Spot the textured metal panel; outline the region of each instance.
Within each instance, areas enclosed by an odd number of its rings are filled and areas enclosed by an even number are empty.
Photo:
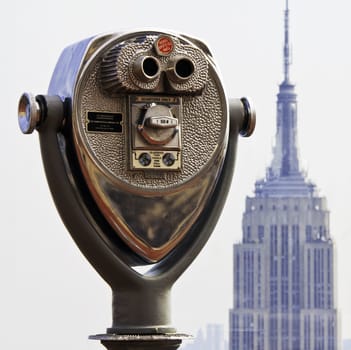
[[[169,56],[159,56],[154,52],[153,45],[159,34],[155,34],[147,37],[118,37],[100,48],[93,54],[80,74],[75,91],[72,115],[75,140],[79,160],[89,188],[103,214],[122,239],[137,253],[150,261],[158,261],[177,245],[198,217],[207,198],[211,195],[225,155],[228,133],[228,107],[221,83],[211,59],[191,43],[172,35],[176,50]],[[174,150],[176,144],[182,164],[174,169],[161,168],[156,171],[133,169],[131,162],[133,152],[130,128],[135,128],[129,103],[130,94],[146,96],[145,87],[134,82],[133,74],[129,70],[134,59],[133,54],[137,56],[141,54],[153,55],[160,63],[162,73],[159,84],[154,90],[147,93],[151,100],[157,101],[161,96],[176,96],[180,99],[179,110],[175,115],[178,119],[180,143],[171,142],[165,146],[144,145],[150,148]],[[92,132],[87,130],[89,112],[100,113],[122,113],[121,132]],[[195,72],[182,84],[174,81],[167,74],[167,67],[180,55],[194,62]],[[102,77],[106,72],[106,61],[117,62],[121,72],[114,87],[106,90],[106,82]],[[120,47],[118,51],[120,56],[110,58],[116,47]],[[128,79],[128,85],[120,81]]]
[[[77,98],[77,111],[76,120],[81,136],[98,164],[117,178],[130,184],[147,188],[166,188],[180,184],[197,174],[211,159],[217,148],[221,147],[226,137],[227,128],[226,103],[223,99],[223,92],[216,73],[212,70],[202,95],[198,96],[183,96],[183,106],[182,143],[187,145],[183,150],[183,171],[179,173],[164,173],[161,179],[149,178],[135,172],[128,172],[128,160],[127,106],[126,95],[116,95],[112,98],[101,90],[99,79],[100,62],[98,61],[84,75]],[[124,118],[123,122],[126,131],[122,134],[116,134],[88,133],[86,129],[88,111],[99,111],[103,112],[114,111],[122,112]]]

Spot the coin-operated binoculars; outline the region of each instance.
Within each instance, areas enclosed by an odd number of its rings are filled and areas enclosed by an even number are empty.
[[[196,257],[208,239],[219,217],[231,182],[238,134],[249,136],[254,129],[255,115],[247,99],[227,100],[216,66],[209,50],[201,41],[183,35],[154,31],[140,31],[123,34],[104,35],[87,39],[65,49],[56,66],[47,95],[22,94],[19,104],[19,126],[25,134],[38,129],[43,161],[48,182],[58,210],[67,228],[80,249],[104,280],[111,286],[113,294],[113,323],[105,334],[90,337],[99,340],[109,349],[134,349],[147,348],[176,349],[184,338],[170,325],[170,290],[173,284]]]

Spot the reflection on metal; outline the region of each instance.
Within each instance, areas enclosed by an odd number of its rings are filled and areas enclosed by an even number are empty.
[[[218,171],[217,167],[208,170],[206,176],[197,177],[187,185],[180,188],[174,188],[167,191],[156,191],[152,192],[141,189],[137,191],[131,187],[123,186],[108,180],[97,168],[92,160],[86,156],[83,169],[87,169],[85,176],[89,180],[88,185],[94,192],[92,192],[97,203],[103,213],[115,230],[131,249],[151,263],[158,261],[166,255],[177,245],[197,219],[212,191]],[[164,181],[161,177],[160,181]]]

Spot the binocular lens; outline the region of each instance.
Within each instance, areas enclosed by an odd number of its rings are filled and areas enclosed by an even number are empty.
[[[142,65],[144,73],[149,77],[151,78],[157,75],[159,70],[159,66],[158,62],[155,58],[151,57],[146,57],[143,61]]]
[[[190,59],[184,58],[182,58],[177,61],[175,65],[175,71],[178,76],[183,79],[186,79],[190,77],[194,72],[194,66]]]
[[[148,83],[154,81],[158,78],[160,70],[160,66],[159,62],[155,57],[151,56],[139,56],[133,63],[133,70],[135,75],[141,82]]]

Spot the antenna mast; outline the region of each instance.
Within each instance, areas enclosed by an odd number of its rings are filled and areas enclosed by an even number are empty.
[[[289,71],[291,63],[290,45],[289,38],[289,7],[288,0],[286,0],[285,17],[285,27],[284,48],[284,78],[285,82],[289,82],[290,78],[289,75]]]

